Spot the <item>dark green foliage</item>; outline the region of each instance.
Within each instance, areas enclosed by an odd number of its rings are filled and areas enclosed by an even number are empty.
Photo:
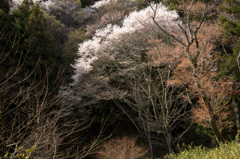
[[[212,147],[213,146],[217,145],[217,142],[215,138],[213,137],[214,135],[211,129],[212,128],[207,128],[199,125],[196,127],[196,131],[197,135],[201,136],[201,140],[203,140],[199,143],[204,144],[205,144],[206,147],[208,143],[209,144],[210,144],[210,142]],[[209,145],[208,146],[210,147],[210,145]]]
[[[53,43],[54,49],[54,53],[58,56],[62,56],[63,53],[64,55],[63,46],[64,42],[66,42],[68,34],[68,32],[64,24],[57,20],[55,16],[51,15],[48,14],[44,12],[44,17],[46,20],[47,24],[47,28],[45,28],[46,31]]]
[[[43,13],[38,4],[33,4],[33,2],[28,0],[24,0],[21,5],[18,6],[9,17],[10,17],[14,32],[16,36],[19,40],[19,49],[22,50],[22,54],[27,57],[24,63],[23,69],[20,70],[23,72],[31,72],[34,68],[37,73],[34,78],[37,80],[41,80],[45,76],[47,72],[50,73],[49,79],[50,83],[56,82],[55,78],[61,74],[65,74],[64,80],[69,80],[72,72],[71,68],[70,63],[73,63],[74,59],[70,59],[65,57],[64,47],[63,46],[67,39],[68,32],[65,27],[60,21],[56,20],[54,16],[50,16],[46,13]]]
[[[21,5],[19,5],[17,9],[13,11],[14,23],[13,23],[15,27],[15,29],[18,34],[21,38],[24,38],[25,37],[25,33],[26,25],[28,22],[28,17],[30,16],[31,12],[31,6],[33,5],[32,1],[24,0]]]
[[[46,20],[43,15],[43,13],[40,9],[38,4],[35,5],[30,1],[25,0],[13,13],[13,17],[15,22],[14,25],[17,35],[20,39],[20,49],[23,50],[23,54],[27,57],[22,70],[24,72],[28,72],[34,69],[38,69],[35,79],[40,80],[45,76],[46,72],[49,68],[53,67],[52,72],[52,76],[48,77],[51,79],[54,79],[58,71],[55,66],[57,59],[56,55],[54,54],[53,45],[51,40],[46,31],[47,25]]]
[[[11,33],[12,26],[9,20],[10,19],[9,15],[4,12],[4,11],[0,9],[0,32],[2,32],[2,34],[8,35],[12,34]],[[5,43],[8,41],[7,38],[8,40],[7,36],[3,36],[2,38],[1,36],[2,43],[0,43],[0,49],[2,53],[4,51],[5,52],[7,48],[5,48]]]
[[[221,75],[226,77],[226,76],[230,77],[234,80],[240,81],[240,77],[237,59],[239,54],[239,51],[232,51],[232,53],[225,55],[222,56],[223,58],[220,64],[221,71]],[[239,45],[239,42],[237,42],[236,45]],[[235,48],[236,50],[238,49],[236,48]]]
[[[70,82],[70,78],[73,72],[73,68],[69,65],[74,63],[77,53],[78,45],[83,39],[85,34],[82,30],[83,29],[78,29],[70,31],[69,30],[65,25],[58,20],[57,20],[55,16],[44,13],[44,16],[48,25],[46,29],[46,31],[50,38],[52,42],[54,50],[54,54],[57,57],[58,61],[57,60],[58,67],[61,65],[65,67],[64,80],[65,78],[67,82]],[[79,33],[81,32],[76,30],[81,30],[82,35]],[[75,38],[70,38],[73,37]],[[68,47],[70,48],[65,48]]]
[[[9,13],[10,9],[10,4],[9,6],[8,0],[0,0],[0,9],[2,9],[5,13]]]
[[[80,29],[76,29],[69,33],[68,37],[66,38],[68,38],[65,44],[64,45],[65,49],[65,53],[64,57],[70,61],[72,63],[74,63],[74,61],[77,57],[78,48],[78,44],[79,44],[84,41],[86,37],[85,36],[85,32],[84,28],[78,28]]]
[[[222,57],[224,57],[221,64],[222,75],[227,76],[225,75],[230,76],[235,80],[239,81],[240,77],[238,65],[238,57],[240,49],[240,38],[239,40],[240,34],[240,19],[239,21],[240,13],[240,2],[236,0],[225,0],[222,5],[219,6],[219,11],[222,13],[218,20],[219,23],[222,28],[221,33],[223,39],[223,43],[228,50],[230,50]]]
[[[6,78],[5,76],[9,70],[9,69],[14,70],[10,72],[12,73],[16,68],[17,67],[22,65],[20,64],[24,61],[25,57],[20,50],[20,38],[21,37],[17,36],[17,32],[15,28],[15,24],[12,23],[13,20],[9,14],[7,14],[0,9],[0,55],[0,80],[4,80]],[[19,80],[18,77],[20,76],[15,76],[15,80]],[[13,77],[12,80],[14,80]]]
[[[81,8],[81,4],[80,0],[55,0],[55,5],[50,7],[49,13],[52,15],[56,16],[57,21],[58,20],[66,26],[66,27],[71,28],[78,28],[82,25],[83,21],[84,13],[82,9]]]
[[[225,39],[230,38],[239,37],[240,35],[240,22],[239,20],[235,21],[225,19],[222,15],[219,19],[220,24],[221,23],[223,31],[224,37]],[[234,40],[236,39],[231,39]]]
[[[223,4],[219,6],[219,10],[224,12],[228,14],[238,14],[240,9],[240,5],[239,7],[240,2],[237,0],[224,0]]]
[[[85,34],[85,30],[82,28],[78,28],[80,29],[75,29],[71,31],[68,35],[65,40],[66,40],[63,45],[63,51],[62,58],[66,60],[62,62],[66,62],[67,60],[66,74],[67,79],[70,79],[71,75],[72,75],[74,70],[72,66],[69,64],[73,64],[75,63],[75,59],[77,59],[78,45],[79,44],[84,41],[86,37]]]
[[[26,26],[26,35],[27,37],[24,42],[24,46],[28,46],[33,49],[31,49],[29,54],[33,57],[35,62],[40,58],[45,62],[49,63],[50,64],[54,61],[52,60],[53,54],[53,46],[49,37],[46,32],[47,24],[42,12],[39,7],[39,5],[34,5],[31,11],[31,13],[28,19],[28,22]]]

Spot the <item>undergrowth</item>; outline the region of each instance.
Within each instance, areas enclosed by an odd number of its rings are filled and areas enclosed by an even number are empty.
[[[220,146],[216,148],[212,149],[210,149],[200,146],[194,147],[190,146],[186,149],[185,150],[181,150],[181,152],[176,154],[168,155],[163,158],[168,159],[239,159],[240,157],[240,143],[235,142],[231,142],[231,143],[220,144]]]

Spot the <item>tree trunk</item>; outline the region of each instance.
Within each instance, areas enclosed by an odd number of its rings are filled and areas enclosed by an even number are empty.
[[[149,149],[149,157],[150,159],[153,158],[153,151],[151,139],[151,133],[148,121],[147,119],[147,123],[146,128],[144,124],[142,124],[145,135],[146,139],[147,137],[147,142]],[[141,111],[139,111],[139,117],[142,123],[144,123],[144,121],[141,114]]]
[[[4,111],[3,106],[3,102],[1,96],[0,97],[0,112],[1,124],[0,131],[1,129],[0,140],[0,156],[3,155],[5,155],[6,147],[5,142],[4,127],[5,127],[4,124],[4,116],[3,112],[4,114],[3,109]]]
[[[172,136],[171,132],[167,131],[165,134],[165,140],[166,138],[168,148],[169,154],[171,154],[175,152],[174,149],[173,139]]]
[[[225,140],[221,133],[220,132],[217,126],[217,121],[212,109],[212,108],[208,100],[207,99],[203,99],[205,103],[208,110],[208,111],[210,118],[210,124],[213,132],[218,143],[219,145],[220,143],[221,142],[225,142]]]
[[[236,99],[238,97],[233,96],[233,102],[234,110],[236,114],[236,124],[237,130],[236,141],[239,142],[240,142],[240,135],[239,137],[240,133],[240,116],[239,107],[238,103]]]
[[[148,136],[148,140],[149,152],[149,158],[153,158],[153,151],[152,144],[150,136]]]
[[[149,158],[153,158],[153,151],[151,139],[151,132],[149,126],[149,124],[148,124],[146,129],[145,130],[145,135],[146,135],[149,148]]]

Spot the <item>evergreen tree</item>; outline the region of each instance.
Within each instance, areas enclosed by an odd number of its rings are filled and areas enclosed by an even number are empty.
[[[42,10],[40,8],[39,4],[33,4],[33,2],[28,0],[24,0],[21,5],[19,5],[17,9],[13,11],[12,16],[14,20],[13,22],[17,37],[20,39],[19,47],[22,51],[24,56],[26,57],[23,68],[22,68],[20,76],[27,72],[35,71],[36,73],[34,77],[36,82],[40,82],[42,78],[46,76],[46,72],[51,70],[51,74],[48,77],[52,83],[56,78],[55,78],[58,74],[61,63],[60,58],[54,52],[53,43],[47,32],[47,23]],[[60,61],[59,63],[56,62]]]
[[[225,51],[224,58],[223,62],[221,63],[222,73],[224,75],[228,75],[232,76],[235,80],[239,81],[240,79],[240,69],[238,65],[239,63],[238,61],[240,60],[238,57],[240,49],[240,19],[239,21],[240,13],[240,2],[237,0],[224,0],[223,4],[219,6],[219,10],[221,13],[221,15],[218,20],[221,27],[222,27],[221,34],[223,38],[223,43],[225,47]]]
[[[34,5],[33,5],[30,16],[29,15],[28,21],[26,25],[26,31],[27,39],[25,39],[24,44],[25,48],[30,48],[29,53],[30,58],[28,58],[28,67],[33,68],[38,60],[41,60],[43,63],[50,64],[54,63],[54,55],[52,42],[46,32],[47,24],[42,12],[38,4]]]
[[[19,47],[20,45],[20,39],[18,35],[17,37],[17,32],[15,28],[16,24],[14,20],[11,15],[6,13],[1,9],[0,10],[0,65],[0,80],[3,80],[9,69],[12,68],[12,70],[15,70],[18,64],[22,63],[24,56],[21,56],[21,52]]]
[[[26,35],[25,32],[26,34],[26,25],[28,21],[28,17],[30,16],[31,12],[31,8],[33,4],[33,2],[28,0],[24,0],[21,4],[22,5],[19,5],[17,9],[14,10],[12,15],[14,19],[14,22],[13,23],[15,27],[15,31],[19,34],[17,35],[20,36],[22,40],[21,41],[22,44]]]

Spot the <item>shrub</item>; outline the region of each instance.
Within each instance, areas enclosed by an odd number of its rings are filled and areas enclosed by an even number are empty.
[[[103,145],[101,149],[97,152],[97,159],[113,159],[111,158],[118,159],[136,159],[142,157],[143,157],[146,155],[147,151],[146,149],[137,145],[136,144],[136,138],[132,138],[125,137],[118,139],[114,139],[109,141],[104,144]]]

